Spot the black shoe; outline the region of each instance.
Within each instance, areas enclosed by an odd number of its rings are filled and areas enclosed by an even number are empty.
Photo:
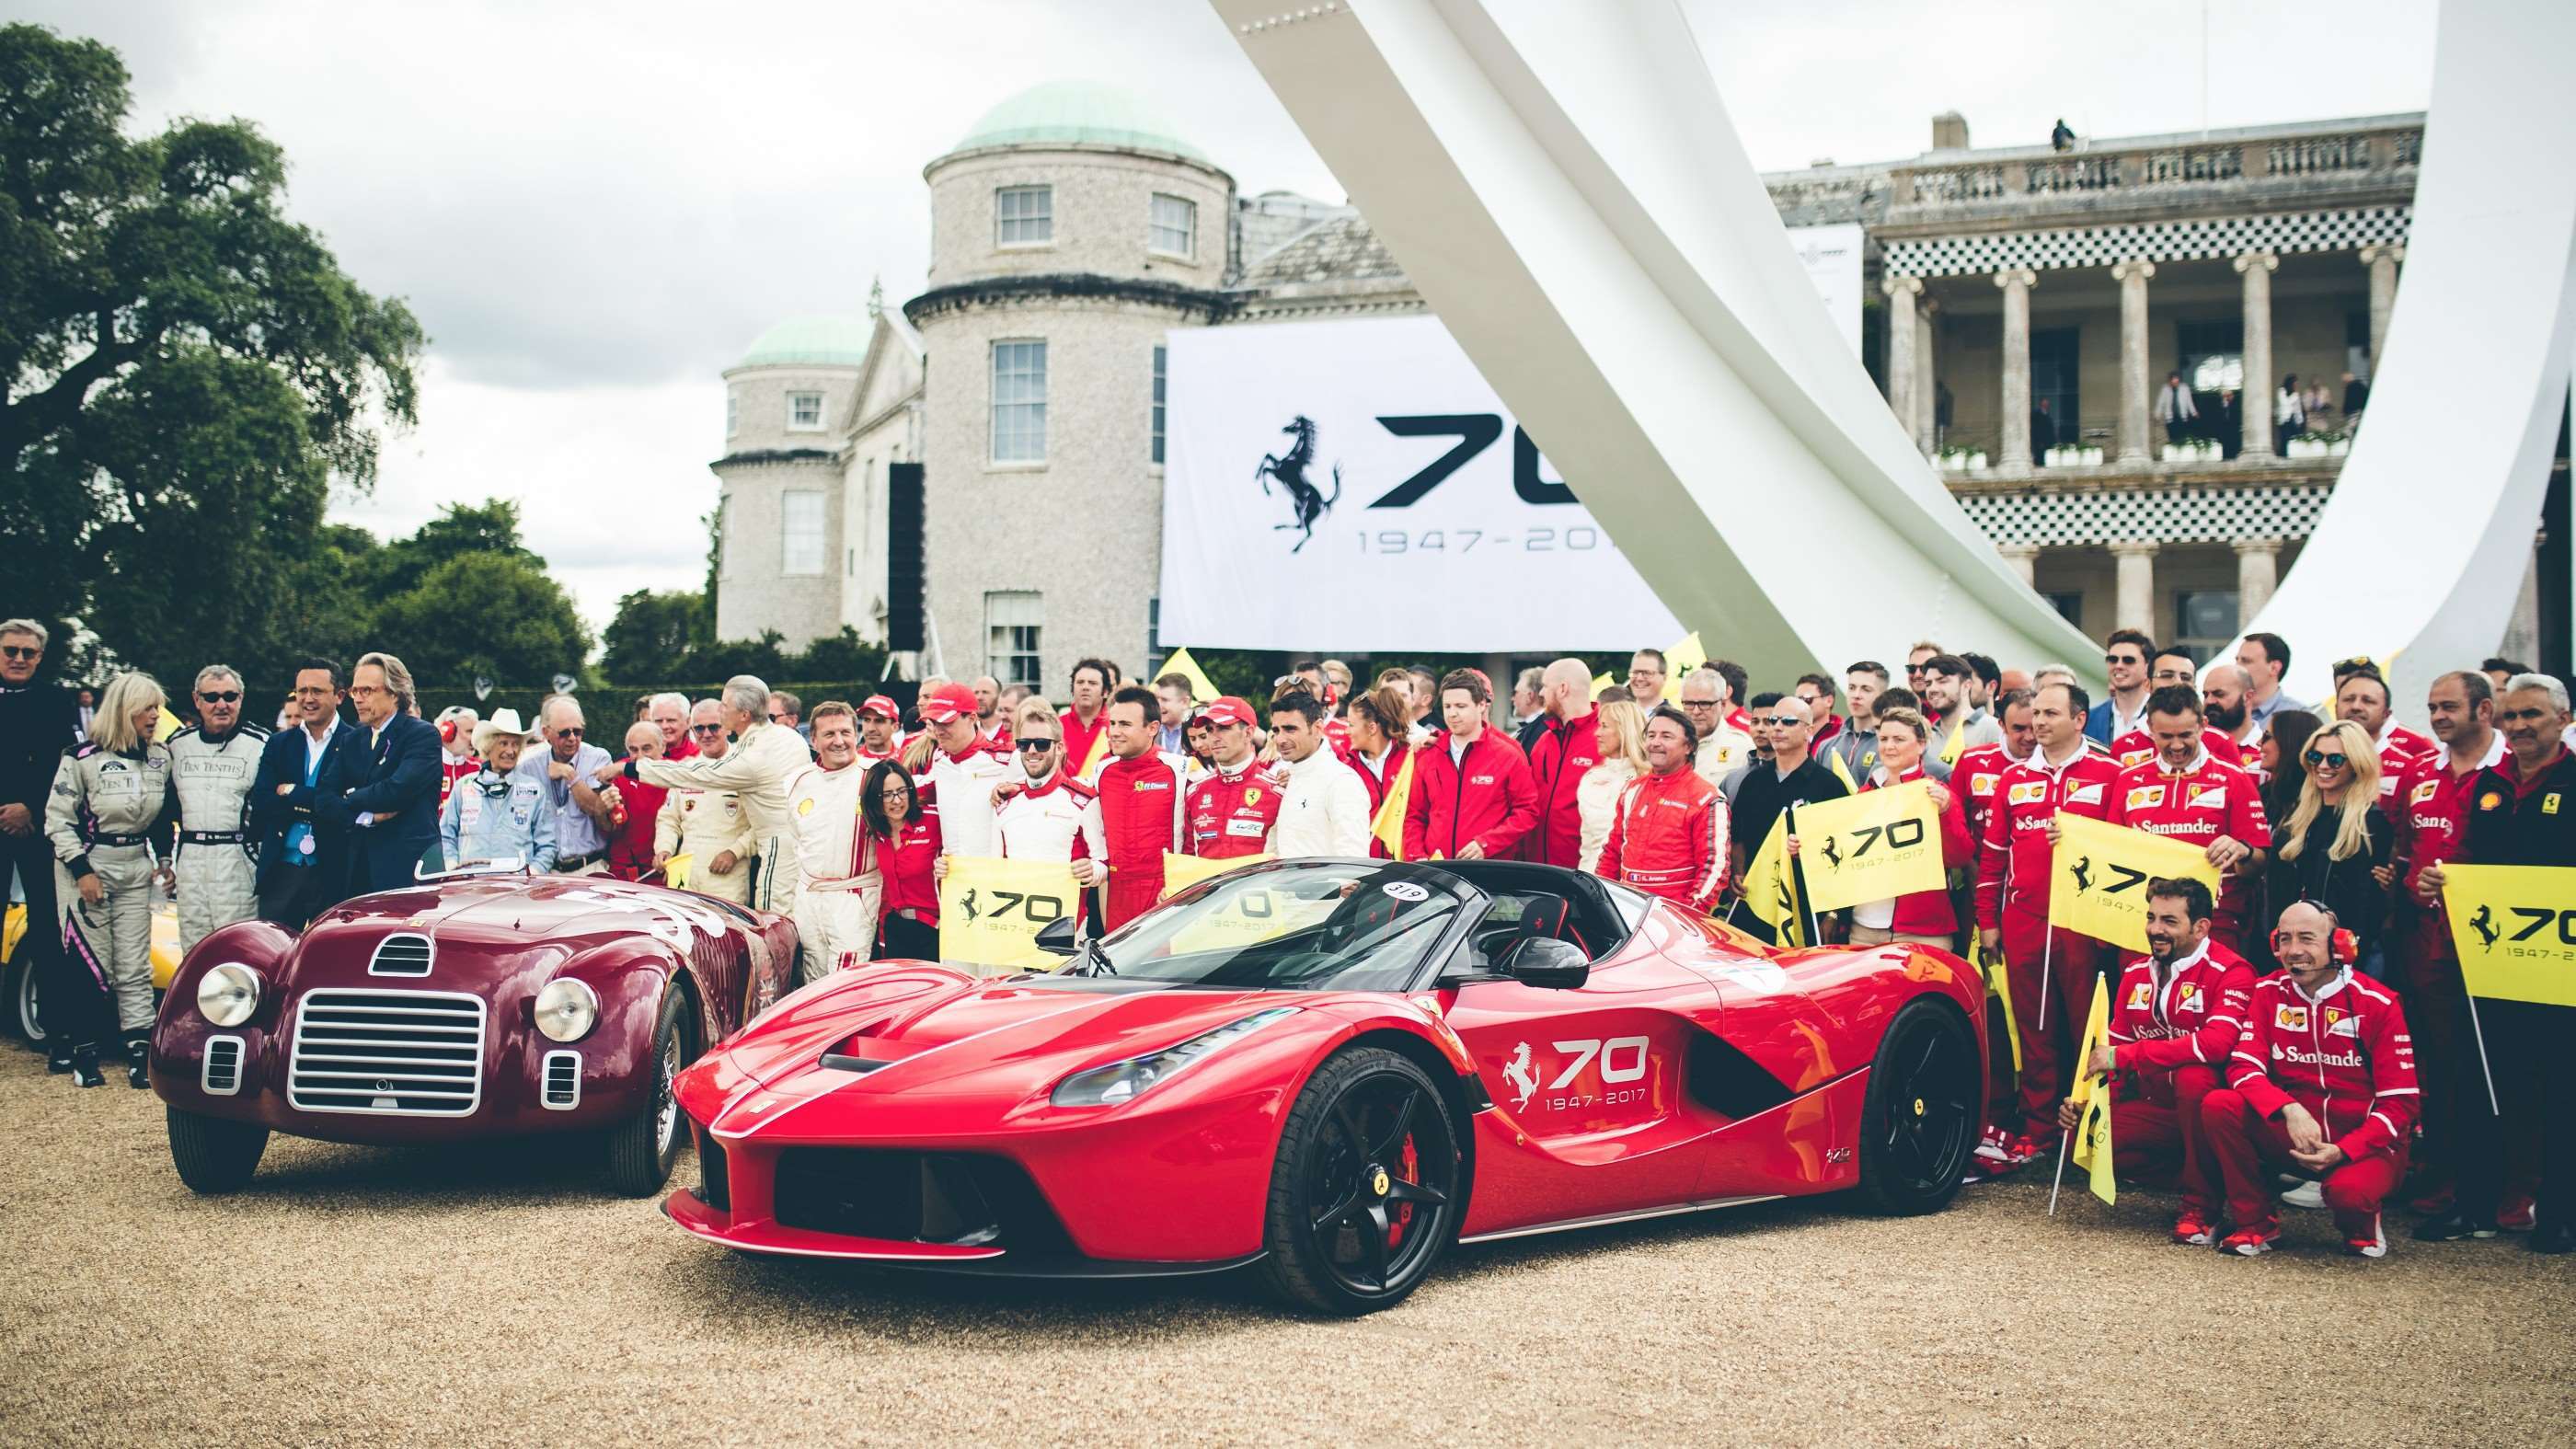
[[[53,1074],[67,1074],[73,1070],[73,1048],[58,1035],[47,1045],[47,1071]]]
[[[129,1086],[138,1089],[144,1089],[149,1087],[148,1064],[149,1042],[139,1038],[129,1041],[127,1048],[127,1065]]]
[[[100,1068],[99,1055],[95,1047],[81,1047],[75,1049],[72,1055],[72,1070],[77,1086],[84,1089],[104,1085],[105,1079]]]
[[[2413,1231],[2414,1240],[2425,1242],[2448,1242],[2469,1239],[2490,1239],[2496,1236],[2497,1228],[2491,1219],[2476,1219],[2456,1210],[2420,1223]]]
[[[2563,1221],[2536,1228],[2526,1241],[2526,1246],[2533,1252],[2556,1254],[2576,1252],[2576,1224]]]

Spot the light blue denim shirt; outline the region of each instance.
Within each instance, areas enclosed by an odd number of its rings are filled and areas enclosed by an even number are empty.
[[[603,852],[607,842],[602,830],[573,801],[570,781],[549,779],[549,768],[555,759],[551,749],[541,739],[527,750],[513,774],[530,780],[544,791],[551,807],[557,860]],[[606,750],[586,742],[579,747],[572,763],[576,774],[593,779],[612,758]]]
[[[516,858],[540,873],[551,868],[557,856],[555,814],[543,782],[514,774],[502,777],[487,767],[455,783],[441,817],[440,835],[446,861],[451,868],[470,861]]]

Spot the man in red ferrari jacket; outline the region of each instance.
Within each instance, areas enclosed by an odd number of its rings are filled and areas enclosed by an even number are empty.
[[[2170,686],[2153,691],[2147,705],[2147,729],[2156,753],[2123,770],[2113,791],[2112,822],[2201,847],[2221,880],[2214,931],[2218,942],[2240,952],[2248,913],[2260,910],[2254,900],[2264,855],[2273,843],[2256,780],[2223,755],[2213,753],[2203,724],[2200,698],[2188,687]]]
[[[2110,795],[2119,770],[2107,757],[2094,751],[2083,733],[2090,702],[2079,685],[2053,682],[2035,692],[2032,713],[2036,746],[2029,756],[2004,768],[1998,780],[1980,852],[1976,910],[1981,941],[1990,959],[2001,951],[2023,1046],[2019,1099],[2022,1133],[2008,1141],[1993,1131],[1979,1155],[1988,1163],[2014,1167],[2054,1147],[2058,1134],[2056,1106],[2064,1092],[2059,1070],[2074,1052],[2101,958],[2101,944],[2090,937],[2048,926],[2051,862],[2060,811],[2107,821],[2116,802]]]
[[[1217,767],[1187,792],[1186,853],[1211,860],[1256,856],[1266,850],[1279,813],[1285,786],[1276,774],[1259,766],[1253,741],[1254,713],[1246,700],[1228,695],[1209,704],[1201,714],[1208,724]]]
[[[1526,759],[1513,739],[1489,726],[1490,685],[1478,670],[1454,670],[1441,681],[1437,700],[1447,728],[1434,734],[1417,752],[1416,774],[1404,826],[1404,855],[1407,860],[1450,859],[1508,859],[1537,821],[1537,807]]]
[[[2401,1179],[2420,1096],[2409,1032],[2396,996],[2351,969],[2351,938],[2325,909],[2303,900],[2283,912],[2272,943],[2283,968],[2254,986],[2245,1030],[2230,1060],[2227,1086],[2209,1092],[2201,1104],[2205,1133],[2223,1177],[2233,1230],[2221,1247],[2249,1257],[2267,1252],[2279,1235],[2273,1173],[2277,1168],[2319,1179],[2349,1254],[2374,1259],[2387,1252],[2380,1205]]]
[[[1590,673],[1579,659],[1556,660],[1544,671],[1541,684],[1542,728],[1528,757],[1539,822],[1522,841],[1520,855],[1525,860],[1577,869],[1589,864],[1580,860],[1581,820],[1577,793],[1584,775],[1600,761],[1598,710],[1590,703]]]
[[[1695,914],[1708,915],[1728,880],[1729,810],[1723,794],[1693,770],[1698,739],[1689,719],[1671,705],[1655,708],[1643,732],[1649,771],[1624,787],[1617,798],[1607,836],[1597,859],[1587,865],[1591,872],[1678,903]]]
[[[2148,881],[2145,929],[2151,952],[2128,963],[2116,983],[2109,1016],[2109,1045],[2097,1047],[2085,1071],[2112,1074],[2112,1133],[2117,1173],[2153,1183],[2178,1182],[2182,1203],[2171,1236],[2179,1243],[2205,1246],[2213,1242],[2220,1217],[2219,1175],[2202,1127],[2201,1102],[2217,1086],[2242,1033],[2255,976],[2249,964],[2212,937],[2213,897],[2204,883],[2188,877]],[[2060,1106],[2060,1128],[2075,1127],[2072,1099]]]
[[[1976,746],[1966,750],[1954,764],[1951,785],[1963,798],[1971,841],[1982,841],[1984,829],[2004,767],[2028,758],[2035,747],[2031,692],[2023,688],[1998,692],[1992,706],[2003,736],[1997,743]]]
[[[1164,881],[1164,854],[1183,850],[1187,775],[1180,760],[1155,752],[1158,703],[1150,690],[1132,686],[1120,689],[1101,713],[1110,757],[1094,784],[1096,793],[1083,814],[1084,858],[1073,861],[1073,873],[1086,888],[1102,887],[1102,933],[1114,930],[1156,903]]]

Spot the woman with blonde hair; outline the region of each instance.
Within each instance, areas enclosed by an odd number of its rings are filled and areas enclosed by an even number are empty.
[[[2283,768],[2303,768],[2296,805],[2274,833],[2278,851],[2266,878],[2270,921],[2301,899],[2324,905],[2357,938],[2358,958],[2373,977],[2378,974],[2374,951],[2387,914],[2393,828],[2378,806],[2381,769],[2375,741],[2358,722],[2339,719],[2322,725],[2306,740],[2295,761],[2284,758]]]
[[[64,991],[72,1069],[81,1088],[103,1084],[100,1059],[103,1044],[116,1040],[126,1061],[130,1086],[147,1087],[146,1056],[154,1017],[150,957],[152,886],[156,873],[153,846],[168,860],[175,815],[163,816],[172,781],[169,751],[153,738],[166,703],[163,688],[148,674],[129,672],[113,679],[101,695],[86,744],[60,761],[48,799],[44,825],[57,862],[56,882],[63,964],[46,984],[48,1020],[54,1019],[52,992]]]
[[[1643,744],[1644,712],[1632,701],[1615,701],[1598,706],[1600,760],[1578,781],[1577,798],[1580,826],[1577,868],[1592,870],[1608,837],[1622,789],[1649,769]]]

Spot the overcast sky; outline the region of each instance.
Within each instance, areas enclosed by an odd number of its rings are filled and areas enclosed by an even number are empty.
[[[770,323],[794,313],[862,310],[872,276],[898,301],[918,290],[926,262],[927,194],[919,172],[993,104],[1024,87],[1060,77],[1112,81],[1143,93],[1250,193],[1283,187],[1339,202],[1338,188],[1204,0],[842,0],[832,3],[348,3],[344,0],[0,0],[0,12],[115,44],[133,75],[138,125],[186,115],[253,119],[290,154],[293,214],[320,230],[361,286],[407,299],[431,334],[420,428],[391,440],[375,495],[340,502],[337,515],[384,532],[408,531],[448,500],[519,499],[531,538],[596,627],[625,590],[698,584],[724,413],[718,374]],[[2117,6],[1845,0],[1798,8],[1683,0],[1753,160],[1765,169],[1907,157],[1927,147],[1932,114],[1958,108],[1981,146],[2040,143],[2059,114],[2080,132],[2114,137],[2202,125],[2202,8],[2192,0]],[[2421,109],[2429,91],[2434,12],[2426,0],[2347,0],[2325,7],[2209,0],[2207,124],[2225,126]]]

